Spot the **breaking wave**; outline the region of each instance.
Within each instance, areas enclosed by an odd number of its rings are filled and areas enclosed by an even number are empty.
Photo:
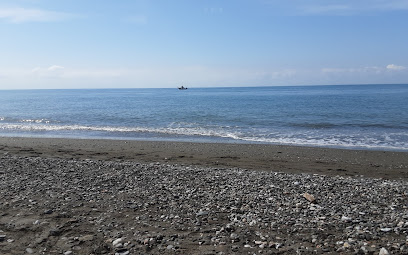
[[[155,137],[166,136],[169,140],[173,136],[175,140],[180,140],[181,137],[196,139],[204,138],[216,142],[223,138],[223,141],[277,144],[293,145],[316,146],[375,149],[397,150],[408,151],[408,143],[403,141],[408,141],[408,132],[399,132],[388,134],[348,134],[320,133],[316,131],[301,132],[297,131],[289,132],[273,132],[255,129],[243,130],[238,127],[222,126],[212,126],[202,127],[194,123],[181,125],[173,123],[166,127],[131,127],[99,126],[73,125],[66,125],[46,124],[50,122],[28,121],[23,121],[25,122],[12,124],[0,123],[0,130],[4,132],[35,134],[40,134],[43,136],[60,134],[67,137],[67,132],[74,136],[85,137],[91,137],[96,136],[104,138],[112,138],[139,139],[149,135]]]

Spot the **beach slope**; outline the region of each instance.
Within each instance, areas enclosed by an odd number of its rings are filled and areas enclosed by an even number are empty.
[[[272,254],[317,253],[348,254],[352,253],[377,254],[382,250],[395,254],[407,254],[408,216],[407,152],[361,151],[266,145],[217,144],[92,140],[15,138],[0,138],[0,254],[236,254],[261,253]]]

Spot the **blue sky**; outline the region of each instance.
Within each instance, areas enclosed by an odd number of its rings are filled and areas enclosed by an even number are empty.
[[[63,88],[175,87],[182,85],[193,87],[220,86],[255,86],[390,83],[408,83],[408,0],[224,0],[93,0],[0,0],[0,89]]]

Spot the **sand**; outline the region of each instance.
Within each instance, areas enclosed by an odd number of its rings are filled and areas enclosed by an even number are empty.
[[[0,153],[7,153],[22,156],[34,156],[71,159],[127,160],[148,163],[153,162],[220,167],[236,167],[254,170],[273,171],[289,173],[308,173],[335,176],[360,176],[391,179],[408,179],[408,152],[379,151],[338,149],[310,147],[255,144],[192,143],[178,142],[139,141],[119,140],[62,139],[50,138],[14,138],[2,137],[0,141]]]

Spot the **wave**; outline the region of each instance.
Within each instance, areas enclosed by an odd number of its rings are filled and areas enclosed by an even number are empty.
[[[318,129],[351,128],[367,128],[388,129],[407,129],[408,127],[408,123],[405,123],[401,122],[397,124],[397,123],[394,125],[390,124],[370,123],[345,123],[339,124],[324,122],[320,122],[322,123],[290,123],[289,126],[292,127],[299,128],[314,129]]]
[[[222,131],[222,127],[219,128],[219,130],[196,127],[162,127],[158,128],[146,127],[124,127],[102,126],[71,125],[45,125],[37,124],[41,122],[28,122],[36,124],[0,124],[0,130],[9,131],[41,132],[54,131],[87,131],[96,132],[119,133],[154,133],[176,135],[188,135],[192,136],[196,135],[203,136],[210,136],[237,139],[240,133],[231,133],[227,131]]]
[[[369,149],[408,150],[408,132],[376,134],[344,133],[340,134],[328,133],[324,133],[312,131],[306,132],[288,132],[279,131],[273,132],[269,130],[259,130],[255,129],[243,131],[239,127],[221,126],[209,126],[203,127],[195,123],[173,123],[166,127],[127,127],[105,126],[65,125],[47,124],[47,122],[28,122],[10,124],[4,123],[0,123],[0,131],[7,133],[44,134],[58,134],[65,136],[75,133],[83,137],[90,137],[97,132],[100,137],[109,138],[116,138],[137,139],[145,135],[152,137],[159,138],[165,136],[169,136],[179,141],[180,137],[188,137],[195,139],[205,137],[215,141],[218,139],[227,139],[233,141],[274,144],[295,145],[327,147],[360,148]]]
[[[59,123],[59,121],[55,121],[47,119],[42,118],[40,119],[18,119],[7,117],[0,117],[0,121],[3,121],[9,123],[44,123],[48,124],[53,123]]]

